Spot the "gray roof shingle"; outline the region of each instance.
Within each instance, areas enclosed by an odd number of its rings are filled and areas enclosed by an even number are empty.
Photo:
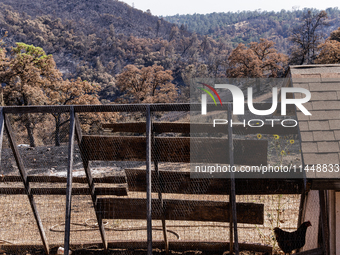
[[[299,122],[299,126],[301,135],[301,147],[305,165],[324,164],[339,164],[340,160],[340,65],[307,65],[305,66],[290,66],[290,74],[292,81],[292,86],[308,89],[311,93],[311,100],[304,105],[310,112],[312,116],[306,116],[297,108],[297,118]],[[301,97],[301,95],[294,95],[297,97]],[[340,177],[340,172],[336,175]]]

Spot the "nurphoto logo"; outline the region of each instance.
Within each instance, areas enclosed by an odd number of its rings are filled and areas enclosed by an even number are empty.
[[[214,88],[211,86],[204,83],[199,83],[201,84],[208,89],[198,88],[205,92],[201,96],[201,114],[206,116],[207,112],[207,94],[211,97],[216,105],[217,105],[216,101],[212,93],[208,90],[209,88],[217,97],[220,102],[221,107],[222,105],[222,101],[219,95],[215,89],[227,89],[231,92],[233,100],[233,115],[244,115],[244,106],[245,98],[243,93],[241,89],[235,85],[227,84],[215,84]],[[286,109],[287,104],[292,104],[302,111],[304,115],[312,115],[302,104],[307,102],[311,99],[311,94],[308,90],[303,88],[283,87],[281,90],[281,115],[286,115]],[[254,108],[253,101],[253,88],[248,86],[247,91],[248,100],[247,103],[248,107],[251,113],[261,116],[269,115],[275,112],[277,108],[278,100],[278,91],[277,87],[272,87],[272,105],[270,109],[264,110],[259,110]],[[288,93],[300,93],[306,96],[303,98],[287,98]]]

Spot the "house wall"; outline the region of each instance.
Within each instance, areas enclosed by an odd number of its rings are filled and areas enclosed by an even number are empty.
[[[329,242],[330,246],[330,255],[336,255],[340,254],[340,192],[336,192],[332,190],[328,191],[328,204],[329,222],[330,238]]]
[[[335,232],[335,237],[334,235],[335,241],[335,247],[336,249],[334,254],[340,254],[340,192],[335,192],[335,223],[334,227],[336,231]]]
[[[336,210],[335,205],[336,207],[336,192],[333,190],[328,190],[327,194],[328,202],[328,211],[329,229],[330,233],[329,234],[329,243],[330,255],[336,255],[336,213],[335,215]]]

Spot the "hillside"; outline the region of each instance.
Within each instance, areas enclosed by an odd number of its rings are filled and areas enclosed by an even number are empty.
[[[173,72],[174,83],[179,86],[184,85],[182,74],[184,69],[190,64],[205,63],[211,58],[211,53],[215,52],[219,56],[225,56],[220,54],[226,47],[217,42],[189,32],[152,15],[133,8],[124,3],[117,1],[71,1],[73,2],[51,0],[47,1],[37,0],[39,1],[27,0],[22,2],[17,0],[1,0],[0,5],[0,37],[8,31],[8,37],[4,38],[7,48],[11,47],[17,42],[22,42],[43,48],[47,54],[52,54],[57,65],[66,78],[80,77],[84,80],[98,83],[102,86],[101,99],[112,101],[119,95],[115,86],[115,75],[119,74],[127,64],[133,64],[138,67],[160,65]]]
[[[171,23],[164,21],[162,22],[157,35],[157,23],[159,18],[151,15],[140,10],[135,9],[124,3],[116,0],[104,0],[92,1],[76,0],[72,1],[62,0],[58,1],[54,0],[39,0],[35,1],[29,0],[1,0],[0,3],[4,5],[1,9],[5,8],[6,5],[11,7],[15,11],[23,14],[23,16],[28,15],[34,19],[41,16],[48,15],[53,19],[59,18],[63,21],[72,21],[77,24],[77,29],[88,35],[94,33],[104,28],[109,28],[110,24],[114,26],[117,34],[121,33],[125,35],[132,35],[140,37],[147,37],[164,36],[171,28]]]
[[[155,64],[161,64],[165,69],[180,70],[182,63],[181,58],[187,63],[187,57],[182,51],[189,48],[181,42],[174,42],[192,36],[189,32],[182,30],[169,38],[173,25],[152,15],[133,8],[124,3],[117,1],[57,1],[53,0],[45,1],[39,1],[28,0],[24,1],[12,0],[1,0],[0,5],[0,37],[8,31],[8,37],[3,39],[8,49],[17,42],[22,42],[35,45],[43,48],[47,54],[52,54],[57,65],[64,75],[64,78],[71,78],[80,77],[84,80],[96,82],[102,86],[101,99],[112,101],[117,97],[117,90],[115,86],[115,75],[121,72],[124,67],[129,64],[134,64],[138,66],[149,66]],[[182,83],[181,72],[177,72],[174,76],[176,83]],[[181,53],[181,57],[175,57],[175,53]],[[173,63],[173,58],[177,60],[176,64]]]
[[[299,24],[302,16],[302,11],[287,12],[283,10],[279,13],[267,12],[216,13],[205,15],[179,15],[164,18],[154,16],[149,13],[138,10],[122,2],[115,0],[86,1],[82,0],[68,1],[46,0],[0,0],[0,38],[7,33],[7,37],[3,40],[8,51],[17,42],[22,42],[43,48],[47,54],[52,54],[58,68],[65,78],[77,78],[101,85],[100,99],[103,103],[114,102],[122,93],[116,88],[116,77],[130,64],[140,68],[158,65],[171,72],[176,88],[181,96],[180,100],[184,100],[188,94],[188,86],[192,77],[226,77],[226,71],[230,66],[228,59],[233,49],[241,42],[248,44],[252,42],[259,42],[262,37],[273,41],[278,52],[287,53],[290,46],[288,37],[292,27]],[[330,32],[340,26],[340,11],[336,9],[328,9],[329,23],[324,32],[325,37],[329,36]]]
[[[167,16],[163,19],[180,26],[182,25],[190,31],[210,36],[214,39],[223,40],[234,48],[240,43],[249,44],[250,42],[259,41],[260,38],[266,38],[275,41],[280,52],[287,52],[289,45],[288,37],[292,28],[300,24],[306,10],[297,10],[291,11],[281,10],[280,12],[254,11],[250,11],[219,13],[204,14],[182,15]],[[326,11],[328,15],[329,26],[325,27],[324,33],[327,38],[331,32],[340,26],[340,10],[337,8],[328,8]]]

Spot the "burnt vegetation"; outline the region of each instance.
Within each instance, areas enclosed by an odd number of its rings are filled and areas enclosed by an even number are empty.
[[[339,37],[339,10],[331,7],[325,11],[311,10],[302,10],[274,12],[263,12],[215,13],[207,15],[178,15],[171,17],[157,17],[152,15],[150,11],[144,12],[136,9],[120,1],[57,1],[29,0],[24,2],[17,0],[3,0],[0,4],[0,81],[4,89],[3,105],[28,105],[49,104],[56,105],[79,104],[136,103],[159,103],[188,102],[189,86],[193,77],[249,77],[253,78],[284,77],[290,64],[339,63],[340,56]],[[34,136],[34,128],[44,120],[35,121],[29,116],[20,118],[23,128],[27,132],[31,145],[35,145]],[[56,145],[60,144],[59,132],[68,119],[59,115],[53,115]],[[107,116],[103,119],[110,120],[117,116]]]
[[[47,55],[52,54],[57,67],[65,79],[75,79],[79,77],[83,80],[99,84],[101,88],[98,94],[101,101],[107,103],[123,97],[125,102],[124,94],[116,85],[116,76],[126,71],[125,66],[131,65],[140,70],[146,67],[161,66],[164,71],[170,71],[173,78],[172,82],[177,88],[180,100],[184,100],[186,92],[185,88],[190,78],[200,75],[211,77],[224,77],[228,76],[239,77],[246,73],[245,77],[265,77],[268,72],[272,76],[284,76],[288,63],[286,59],[303,58],[296,53],[297,44],[292,31],[299,31],[296,26],[302,27],[309,13],[314,17],[322,12],[315,10],[302,10],[274,12],[263,12],[215,13],[207,15],[178,15],[170,17],[157,17],[148,12],[138,10],[120,1],[41,1],[33,1],[5,0],[0,2],[0,36],[9,35],[4,40],[7,50],[17,42],[21,42],[43,48]],[[327,35],[339,26],[339,9],[330,8],[321,14],[328,25],[321,31],[313,29],[319,39],[317,46],[313,41],[313,53],[312,60],[316,61],[319,50],[318,46]],[[239,74],[240,65],[251,66],[263,61],[262,67],[253,74],[244,69]],[[253,51],[256,43],[262,52]],[[246,59],[247,51],[254,53]],[[292,51],[292,57],[283,56]],[[266,64],[271,61],[272,70]],[[270,60],[261,56],[270,56]]]

